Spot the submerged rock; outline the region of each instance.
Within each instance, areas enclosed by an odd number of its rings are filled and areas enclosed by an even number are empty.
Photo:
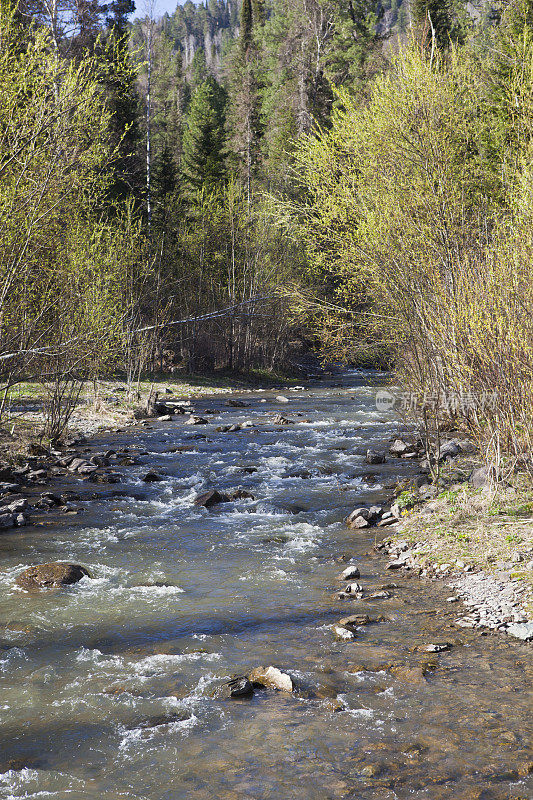
[[[384,454],[372,449],[368,449],[366,453],[365,459],[368,464],[373,465],[382,464],[386,463],[386,459]]]
[[[370,623],[370,619],[368,615],[363,614],[361,615],[353,615],[346,617],[340,619],[338,624],[342,627],[347,628],[351,630],[358,627],[366,625]]]
[[[253,684],[261,687],[270,688],[289,693],[294,691],[294,685],[291,677],[277,668],[272,666],[267,667],[259,667],[254,669],[248,676],[249,681]]]
[[[423,651],[429,653],[437,653],[444,652],[450,649],[450,643],[435,643],[433,644],[428,644],[422,648]]]
[[[25,570],[17,577],[16,581],[17,585],[24,589],[29,590],[44,588],[55,588],[76,583],[84,577],[91,577],[89,571],[85,568],[79,565],[67,563],[47,563],[47,564],[32,566]]]
[[[384,590],[382,591],[377,591],[363,598],[368,601],[381,600],[390,599],[392,596],[389,591]]]
[[[230,697],[235,698],[251,697],[254,693],[254,689],[250,680],[245,676],[241,676],[233,679],[228,682],[228,686],[230,694]]]
[[[214,490],[206,492],[197,496],[193,502],[194,505],[209,508],[215,505],[245,499],[255,500],[254,495],[247,491],[242,489],[233,491],[232,493],[225,493]]]
[[[150,471],[140,479],[144,482],[150,483],[151,482],[158,482],[164,480],[163,476],[162,476],[154,471]]]
[[[233,492],[229,495],[229,499],[232,501],[243,499],[248,499],[255,500],[255,496],[251,493],[245,490],[240,489]]]
[[[208,424],[208,420],[196,415],[191,415],[187,421],[186,424],[191,425],[201,425]]]
[[[356,634],[354,630],[350,628],[339,625],[334,625],[333,630],[336,639],[340,641],[350,641],[356,638]]]
[[[208,508],[221,503],[225,503],[230,501],[229,495],[225,493],[222,493],[216,490],[211,490],[197,496],[193,502],[193,505]]]

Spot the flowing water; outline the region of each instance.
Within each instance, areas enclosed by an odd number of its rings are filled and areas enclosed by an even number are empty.
[[[204,427],[188,427],[180,420],[98,437],[90,444],[90,453],[127,449],[140,463],[121,467],[122,483],[108,487],[74,480],[53,487],[79,492],[78,515],[44,515],[41,524],[0,536],[0,798],[179,800],[288,800],[428,798],[497,799],[532,796],[529,714],[531,709],[529,645],[452,627],[458,604],[445,603],[446,587],[384,572],[385,561],[372,550],[376,532],[349,532],[341,521],[356,503],[380,499],[398,478],[408,476],[415,467],[400,461],[370,468],[359,453],[370,445],[384,446],[398,422],[375,409],[374,394],[382,376],[351,372],[338,388],[319,383],[288,393],[290,404],[280,404],[271,391],[245,396],[250,408],[228,408],[220,398],[197,402],[199,412],[219,410]],[[216,689],[232,676],[269,663],[289,672],[305,690],[293,695],[261,691],[248,701],[216,698]],[[57,560],[70,560],[88,567],[94,577],[62,590],[27,594],[13,587],[17,574],[28,565]],[[362,584],[368,589],[394,583],[389,600],[342,602],[335,598],[342,555],[359,564]],[[191,505],[197,492],[213,488],[250,490],[256,497],[205,510]],[[382,620],[359,630],[355,641],[336,641],[331,626],[341,617],[358,611]],[[416,668],[425,657],[415,648],[443,640],[453,644],[450,650],[433,657],[424,680]],[[251,420],[257,427],[230,433],[215,432],[217,425]],[[151,468],[166,476],[161,483],[146,484],[140,479]],[[297,422],[282,428],[271,421],[278,411]],[[405,666],[392,674],[384,668],[392,662]]]

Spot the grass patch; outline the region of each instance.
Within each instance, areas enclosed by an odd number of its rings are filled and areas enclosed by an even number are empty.
[[[533,573],[529,566],[533,549],[533,487],[530,482],[522,481],[518,487],[499,487],[495,489],[474,490],[467,484],[442,493],[434,500],[417,507],[402,519],[401,530],[397,538],[422,544],[418,557],[421,563],[453,563],[460,561],[482,569],[489,574],[504,567],[515,575],[533,590]],[[518,555],[523,559],[515,564]]]

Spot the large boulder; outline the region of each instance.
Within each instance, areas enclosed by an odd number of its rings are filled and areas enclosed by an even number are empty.
[[[400,438],[396,438],[389,448],[389,453],[394,457],[398,458],[402,457],[411,450],[410,445]]]
[[[54,562],[30,567],[22,572],[16,579],[17,585],[26,590],[32,590],[44,588],[55,588],[76,583],[84,577],[91,577],[89,571],[85,568],[79,565],[68,563],[60,563]]]

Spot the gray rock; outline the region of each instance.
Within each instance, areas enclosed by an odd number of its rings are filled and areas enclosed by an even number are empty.
[[[355,579],[360,577],[360,571],[358,567],[354,565],[349,566],[342,572],[341,577],[342,580],[348,580]]]
[[[26,498],[22,498],[16,500],[8,505],[4,506],[1,511],[16,515],[24,511],[28,507],[28,502]]]
[[[451,440],[442,444],[439,448],[438,453],[438,457],[439,461],[454,458],[461,453],[461,448],[455,441]]]
[[[381,591],[377,591],[365,597],[364,599],[368,601],[388,599],[392,597],[391,593],[385,590]]]
[[[16,483],[8,482],[0,482],[0,494],[17,492],[20,488],[20,484]]]
[[[470,628],[474,628],[478,623],[478,619],[470,616],[465,616],[454,621],[454,623],[457,627]]]
[[[358,615],[353,615],[346,617],[340,619],[338,625],[351,629],[366,625],[370,623],[370,619],[368,615],[364,614],[360,614]]]
[[[369,509],[365,507],[356,507],[350,514],[346,519],[347,523],[348,523],[360,517],[366,520],[368,520],[370,513]]]
[[[280,414],[278,414],[274,417],[273,422],[273,424],[285,426],[290,425],[296,423],[294,421],[287,418]]]
[[[356,635],[354,631],[350,628],[338,625],[334,625],[332,629],[335,635],[335,638],[340,641],[347,641],[355,639]]]
[[[400,457],[410,450],[410,446],[403,440],[398,437],[391,445],[389,448],[389,453],[394,457]]]
[[[469,482],[475,489],[482,488],[490,484],[491,480],[491,472],[489,467],[481,467],[474,470],[471,474],[469,478]]]
[[[404,559],[399,559],[392,561],[387,564],[386,567],[387,570],[394,570],[399,569],[405,567],[406,563]]]
[[[369,514],[370,518],[375,519],[376,519],[382,515],[384,510],[382,506],[376,505],[374,505],[369,508]]]
[[[0,530],[6,530],[15,526],[16,522],[15,516],[11,514],[0,514]]]
[[[366,453],[365,459],[368,464],[374,465],[386,463],[386,459],[384,454],[372,449],[368,449]]]
[[[354,519],[348,523],[348,527],[354,529],[362,529],[370,527],[370,522],[362,516],[359,516]]]
[[[398,520],[394,515],[390,514],[390,516],[385,516],[385,514],[378,524],[378,527],[383,527],[395,524],[399,523],[398,522]]]
[[[516,623],[508,625],[507,630],[509,634],[523,641],[529,641],[533,640],[533,622],[527,622],[525,623]]]
[[[197,415],[191,415],[187,421],[186,424],[191,425],[201,425],[208,424],[208,420],[205,419]]]
[[[344,590],[343,590],[345,594],[358,594],[363,592],[363,587],[358,583],[350,583],[345,586]]]

